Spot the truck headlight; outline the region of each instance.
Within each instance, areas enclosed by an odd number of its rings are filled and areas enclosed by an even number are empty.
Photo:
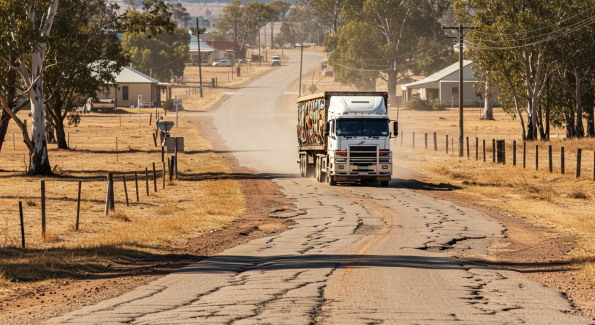
[[[337,168],[342,170],[345,169],[345,165],[337,165]]]
[[[387,165],[382,165],[382,169],[389,169],[389,166]]]

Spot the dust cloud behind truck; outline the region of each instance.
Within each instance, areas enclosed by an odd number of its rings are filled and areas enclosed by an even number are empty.
[[[393,133],[390,132],[389,119],[386,107],[388,96],[386,92],[325,92],[299,98],[297,103],[298,109],[297,131],[300,173],[301,177],[315,177],[320,182],[328,182],[332,187],[339,182],[352,182],[356,181],[365,182],[379,182],[383,186],[387,186],[392,177],[392,152],[390,148],[390,139],[398,135],[398,124],[394,122]]]

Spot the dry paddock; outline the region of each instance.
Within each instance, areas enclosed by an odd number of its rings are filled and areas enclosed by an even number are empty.
[[[17,140],[13,150],[12,133],[17,139],[19,133],[12,122],[0,156],[0,291],[9,292],[17,287],[83,273],[89,270],[107,265],[112,261],[123,261],[145,253],[160,253],[160,249],[181,240],[220,228],[238,216],[244,205],[244,198],[229,169],[221,163],[209,143],[200,136],[194,119],[181,116],[177,127],[172,130],[172,136],[180,136],[185,138],[185,153],[178,153],[179,167],[179,179],[163,183],[164,174],[160,148],[153,143],[154,119],[147,111],[142,112],[140,128],[138,115],[120,109],[118,114],[95,113],[83,115],[80,126],[68,128],[71,150],[58,150],[55,144],[49,144],[49,158],[56,175],[48,177],[35,177],[24,175],[26,148],[23,142]],[[106,175],[110,172],[114,173],[115,211],[104,216],[107,186]],[[45,181],[46,235],[42,237],[41,181]],[[23,204],[26,249],[22,249],[19,216],[19,201]],[[78,182],[81,181],[80,226],[76,231]],[[130,207],[126,203],[123,176],[126,180]],[[153,174],[153,162],[156,168],[156,192]],[[147,192],[145,169],[148,173],[149,196]],[[138,193],[135,184],[135,171],[138,176]],[[166,119],[175,120],[171,113]]]

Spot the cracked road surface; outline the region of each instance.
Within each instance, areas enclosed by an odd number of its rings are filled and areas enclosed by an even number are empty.
[[[294,105],[287,105],[287,94],[299,70],[299,52],[289,52],[292,61],[230,95],[216,111],[203,115],[213,120],[228,148],[242,165],[271,176],[295,202],[297,210],[272,212],[274,217],[290,218],[296,225],[277,236],[260,239],[231,249],[117,297],[78,310],[50,321],[63,324],[116,323],[148,324],[183,323],[244,324],[363,324],[397,323],[407,324],[482,323],[534,323],[545,324],[590,323],[587,319],[572,315],[570,305],[561,293],[529,280],[520,272],[485,267],[453,257],[453,251],[474,255],[485,255],[491,240],[501,237],[504,229],[500,224],[489,221],[477,211],[456,206],[449,202],[427,197],[407,189],[401,179],[406,179],[411,171],[396,169],[390,188],[349,185],[333,187],[297,177]],[[322,58],[316,53],[304,52],[304,73],[316,67]]]

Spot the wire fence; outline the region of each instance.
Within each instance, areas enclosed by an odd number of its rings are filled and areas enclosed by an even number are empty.
[[[489,163],[508,164],[522,168],[572,176],[576,178],[585,177],[595,180],[595,149],[590,145],[585,145],[586,149],[582,149],[580,142],[566,141],[551,142],[510,140],[499,140],[495,138],[465,137],[463,141],[463,157],[472,160]],[[395,145],[406,148],[430,150],[443,153],[447,156],[459,157],[461,147],[457,136],[434,133],[420,133],[399,131],[399,136],[395,140]]]

